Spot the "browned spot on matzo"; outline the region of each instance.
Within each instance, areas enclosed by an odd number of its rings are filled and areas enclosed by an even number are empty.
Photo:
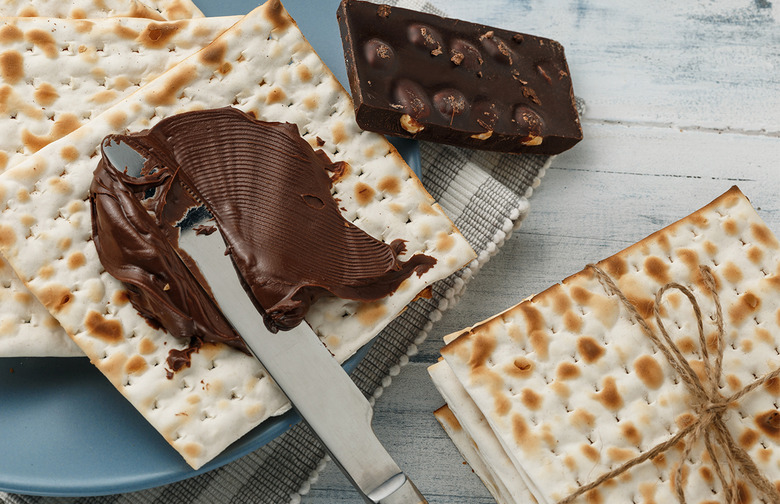
[[[307,108],[311,110],[316,109],[319,102],[318,97],[315,95],[310,95],[303,99],[302,105]]]
[[[755,423],[761,432],[768,436],[775,441],[780,441],[780,411],[773,409],[759,414],[755,416]]]
[[[51,34],[43,30],[38,29],[34,29],[25,33],[25,40],[40,48],[49,58],[53,58],[57,55],[58,49],[55,41]]]
[[[747,256],[752,263],[757,264],[761,262],[764,254],[762,249],[757,246],[751,246],[747,252]]]
[[[524,405],[528,408],[532,410],[536,410],[540,408],[543,400],[541,396],[532,390],[528,388],[524,388],[521,393],[521,400]]]
[[[55,119],[54,123],[48,135],[36,135],[25,129],[22,132],[22,140],[25,146],[32,152],[36,152],[52,142],[64,136],[78,128],[81,124],[79,120],[74,114],[68,113],[64,113]]]
[[[72,253],[68,256],[67,262],[69,269],[76,269],[86,264],[86,258],[82,252],[77,251]]]
[[[559,396],[564,398],[568,398],[571,394],[571,390],[569,386],[567,386],[564,382],[560,381],[555,381],[549,385],[555,393]]]
[[[739,227],[736,221],[732,218],[729,218],[723,221],[722,226],[725,232],[731,235],[736,235],[739,231]]]
[[[668,266],[660,257],[650,256],[644,260],[644,269],[648,275],[662,285],[669,282]]]
[[[712,471],[707,467],[700,467],[699,472],[703,480],[704,480],[710,484],[714,481],[714,475]]]
[[[49,264],[42,267],[38,270],[37,276],[41,279],[46,280],[54,276],[55,270],[53,266]]]
[[[748,450],[753,447],[758,440],[759,436],[758,432],[752,429],[747,429],[741,433],[738,439],[740,446],[744,449]]]
[[[218,40],[208,46],[198,53],[198,59],[205,64],[214,66],[218,66],[223,62],[227,48],[226,42]]]
[[[107,103],[115,101],[118,95],[118,91],[111,89],[106,89],[96,93],[90,98],[90,102],[101,104]]]
[[[364,324],[369,325],[386,315],[387,308],[380,303],[364,303],[357,309],[356,315]]]
[[[723,266],[723,275],[727,281],[732,283],[736,283],[740,281],[743,277],[741,269],[737,265],[730,261],[727,261]]]
[[[683,336],[676,340],[676,344],[682,353],[690,353],[696,350],[697,346],[692,337],[687,336]]]
[[[612,410],[620,409],[623,405],[623,399],[619,392],[614,378],[610,376],[603,379],[603,388],[598,392],[594,394],[594,398],[598,400],[606,408]]]
[[[152,341],[148,338],[144,337],[140,342],[138,346],[138,350],[140,354],[145,355],[150,354],[156,351],[157,345]]]
[[[107,121],[114,127],[118,129],[126,122],[127,116],[125,112],[116,110],[118,111],[112,111],[107,113],[106,116]]]
[[[293,22],[292,19],[283,7],[279,0],[269,0],[267,8],[263,12],[264,16],[269,20],[274,27],[274,30],[282,30],[288,27]]]
[[[0,248],[6,249],[15,243],[16,239],[16,234],[12,227],[2,224],[0,227]]]
[[[91,335],[104,341],[109,342],[120,342],[123,338],[123,332],[121,324],[118,320],[111,320],[107,319],[101,314],[93,310],[88,312],[85,321],[85,326]]]
[[[54,177],[47,180],[47,184],[52,191],[59,194],[69,194],[72,188],[69,183],[65,180],[59,177]]]
[[[624,462],[634,458],[638,455],[637,451],[632,449],[626,448],[611,447],[607,449],[607,456],[612,460],[618,462]]]
[[[474,335],[473,348],[469,360],[469,366],[473,369],[485,366],[492,352],[494,351],[496,344],[495,338],[488,334],[482,333]]]
[[[21,17],[37,17],[39,16],[38,12],[34,7],[30,5],[25,7],[17,13]]]
[[[176,66],[165,78],[166,86],[161,90],[156,88],[155,92],[147,94],[147,98],[150,104],[156,106],[173,104],[179,95],[189,83],[196,79],[198,75],[198,71],[196,67],[190,64],[183,63]]]
[[[563,314],[570,310],[572,304],[572,300],[559,283],[546,290],[546,298],[551,298],[554,311],[558,314]]]
[[[129,301],[129,293],[125,290],[118,290],[112,295],[111,302],[114,304],[120,306],[127,304]]]
[[[283,89],[279,87],[275,87],[271,89],[266,97],[265,102],[268,105],[281,102],[286,99],[286,95]]]
[[[331,132],[333,137],[332,141],[336,143],[341,143],[345,141],[347,137],[347,133],[344,124],[341,122],[335,122],[331,128]]]
[[[494,408],[495,414],[501,417],[505,416],[511,411],[512,403],[507,397],[502,395],[496,394],[494,397]]]
[[[438,420],[442,423],[446,423],[450,428],[456,431],[462,430],[462,427],[454,415],[449,407],[445,405],[441,407],[434,411],[434,414]]]
[[[594,446],[590,444],[583,444],[580,448],[581,452],[591,461],[596,462],[600,460],[600,454],[598,450]]]
[[[506,368],[507,375],[514,376],[521,378],[526,378],[530,376],[533,372],[534,368],[534,362],[523,356],[521,356],[514,359],[513,363]]]
[[[767,391],[776,396],[780,396],[780,378],[774,377],[764,382],[764,387]]]
[[[145,359],[139,355],[134,355],[128,359],[128,360],[125,364],[125,371],[127,375],[137,374],[142,372],[148,369],[148,365]]]
[[[628,272],[628,266],[626,262],[623,258],[617,256],[613,256],[605,260],[600,263],[601,265],[613,278],[618,279],[622,276]]]
[[[28,292],[16,292],[13,297],[15,301],[21,304],[28,304],[33,300],[32,295]]]
[[[401,184],[399,178],[393,175],[389,175],[384,177],[379,181],[378,185],[378,189],[384,192],[395,195],[399,193],[401,188]]]
[[[356,201],[361,205],[365,205],[372,201],[374,197],[375,193],[374,189],[370,186],[362,182],[358,182],[355,186],[354,192]]]
[[[586,363],[593,363],[599,360],[605,353],[604,347],[597,342],[593,337],[580,337],[577,341],[578,352]]]
[[[78,33],[86,34],[91,32],[95,24],[91,21],[83,20],[75,22],[75,28]]]
[[[557,366],[556,371],[556,378],[560,380],[567,380],[576,378],[580,375],[580,371],[579,367],[575,364],[570,362],[562,362]]]
[[[192,458],[197,458],[200,454],[202,450],[201,445],[194,443],[189,443],[183,447],[182,450],[186,455]]]
[[[732,374],[728,374],[726,377],[726,382],[730,389],[734,391],[739,391],[742,387],[742,381],[736,375]]]
[[[55,314],[68,306],[74,295],[65,287],[60,285],[50,285],[37,292],[39,298],[44,305],[46,307]]]
[[[512,430],[514,439],[517,444],[527,451],[532,451],[538,447],[538,439],[534,436],[532,434],[525,420],[522,416],[516,414],[512,416]]]
[[[180,28],[180,23],[176,22],[169,23],[151,23],[138,38],[138,41],[143,45],[149,48],[161,48],[166,46],[171,40]]]
[[[569,331],[573,333],[579,333],[582,327],[583,321],[581,317],[573,311],[569,310],[569,311],[565,313],[563,317],[564,327]]]
[[[299,79],[304,82],[310,81],[312,78],[312,74],[308,67],[304,64],[300,64],[296,69]]]
[[[750,227],[751,235],[758,241],[762,244],[770,248],[774,249],[778,249],[778,242],[776,238],[769,228],[764,225],[756,223],[752,223]]]
[[[577,303],[584,306],[588,306],[589,303],[592,296],[592,293],[586,289],[580,286],[575,286],[570,289],[571,294],[571,298]]]
[[[529,335],[529,339],[532,346],[534,350],[541,359],[545,359],[549,356],[548,352],[549,348],[549,338],[547,332],[540,330],[535,330]]]
[[[728,311],[731,323],[735,324],[739,324],[752,315],[760,306],[760,298],[748,291],[739,296],[734,305],[730,307]]]
[[[571,413],[570,418],[572,425],[580,429],[585,429],[593,427],[595,423],[595,416],[587,411],[581,409],[577,409]]]
[[[57,92],[56,88],[47,82],[42,82],[36,89],[33,95],[33,99],[40,105],[44,106],[48,106],[52,104],[59,96]]]
[[[14,42],[22,40],[23,36],[23,31],[13,24],[7,23],[0,27],[0,43],[5,44],[10,44]]]
[[[630,442],[635,445],[639,446],[642,441],[642,434],[640,430],[630,421],[625,421],[627,422],[622,422],[621,431],[624,437]]]
[[[23,58],[18,52],[11,50],[0,53],[0,74],[7,84],[15,84],[21,80],[24,76]]]
[[[603,504],[603,498],[601,493],[598,488],[594,488],[585,494],[585,499],[587,504]]]
[[[456,243],[454,237],[446,232],[442,231],[438,233],[436,242],[438,250],[447,251],[453,248]]]
[[[79,153],[75,147],[71,146],[66,146],[61,149],[60,154],[64,161],[73,161],[78,158]]]

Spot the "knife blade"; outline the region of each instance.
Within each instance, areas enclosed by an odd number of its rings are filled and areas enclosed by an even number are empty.
[[[315,434],[320,439],[333,460],[368,503],[381,504],[426,504],[426,500],[385,449],[375,434],[371,425],[373,410],[365,397],[305,321],[291,330],[274,333],[267,329],[262,316],[244,288],[221,233],[197,233],[196,228],[214,225],[209,210],[203,207],[190,211],[187,218],[178,225],[180,234],[178,246],[196,265],[207,285],[202,286],[211,293],[221,311]],[[139,176],[146,160],[128,145],[103,143],[103,153],[114,167],[124,166],[128,175]]]

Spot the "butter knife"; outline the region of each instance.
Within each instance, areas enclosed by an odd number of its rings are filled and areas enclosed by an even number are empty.
[[[287,397],[303,419],[320,439],[333,460],[337,464],[368,504],[423,504],[428,503],[412,482],[401,470],[377,438],[371,425],[373,410],[365,397],[305,321],[291,330],[273,333],[266,328],[263,318],[246,292],[220,233],[197,233],[200,225],[213,226],[212,216],[204,206],[203,210],[189,212],[189,218],[180,223],[179,246],[195,263],[222,312]],[[126,166],[128,175],[139,176],[145,159],[125,144],[103,145],[103,153],[114,166]]]

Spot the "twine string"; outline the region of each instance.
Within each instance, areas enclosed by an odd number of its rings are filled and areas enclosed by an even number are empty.
[[[700,272],[715,306],[716,339],[711,343],[715,357],[713,364],[708,343],[705,338],[701,308],[693,292],[686,286],[673,282],[664,285],[656,292],[653,310],[660,337],[652,329],[636,307],[621,290],[607,273],[595,264],[589,264],[588,268],[592,270],[607,293],[616,296],[626,309],[632,321],[638,324],[645,334],[661,352],[690,392],[695,419],[691,423],[682,428],[673,436],[578,489],[556,503],[569,504],[577,498],[645,461],[652,459],[681,442],[685,443],[681,459],[673,474],[675,493],[680,504],[686,504],[683,477],[685,466],[695,443],[701,438],[710,458],[728,504],[736,504],[740,496],[737,473],[743,474],[759,492],[772,502],[780,502],[780,492],[761,472],[747,452],[739,446],[728,431],[723,418],[729,407],[744,396],[767,382],[780,377],[780,368],[765,374],[728,397],[724,397],[720,391],[725,332],[721,305],[713,274],[709,267],[700,265]],[[670,290],[678,290],[689,300],[696,319],[700,345],[704,366],[703,381],[696,373],[666,330],[661,312],[661,304],[664,294]]]

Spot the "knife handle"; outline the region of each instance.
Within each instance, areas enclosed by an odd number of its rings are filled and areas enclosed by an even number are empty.
[[[427,504],[427,501],[419,491],[410,479],[406,478],[404,484],[390,494],[372,502],[379,504]]]

